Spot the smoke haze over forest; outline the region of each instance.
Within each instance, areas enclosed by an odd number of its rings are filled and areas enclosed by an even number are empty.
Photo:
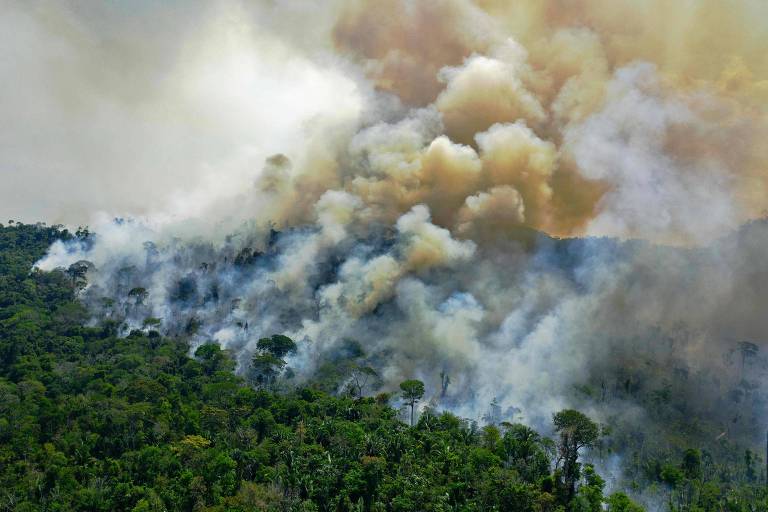
[[[311,1],[280,2],[13,3],[1,18],[0,126],[0,214],[17,220],[89,225],[93,237],[54,244],[37,266],[47,270],[90,261],[82,297],[95,318],[124,318],[126,333],[157,317],[165,334],[189,334],[197,345],[213,340],[234,352],[244,373],[259,338],[281,332],[296,340],[300,350],[287,361],[299,383],[357,342],[379,375],[378,390],[393,390],[404,378],[422,379],[432,405],[480,420],[495,399],[503,417],[543,425],[559,409],[578,406],[599,419],[655,428],[645,398],[676,382],[681,414],[708,414],[722,431],[756,444],[765,429],[768,392],[765,334],[768,330],[768,224],[763,219],[768,201],[768,24],[768,4],[761,1],[581,0]],[[759,346],[758,355],[743,353],[743,341]]]

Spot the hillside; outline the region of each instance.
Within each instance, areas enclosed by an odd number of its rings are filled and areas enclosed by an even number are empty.
[[[0,229],[0,351],[3,360],[0,369],[0,506],[4,510],[205,510],[215,511],[284,510],[486,510],[541,511],[562,509],[627,511],[637,509],[622,493],[603,496],[604,482],[589,463],[576,465],[575,498],[569,502],[562,433],[551,440],[520,424],[479,425],[447,413],[426,409],[412,428],[390,404],[401,403],[397,395],[364,396],[366,391],[331,396],[310,383],[296,388],[275,381],[250,383],[233,373],[234,361],[215,345],[202,345],[191,358],[184,337],[165,338],[149,327],[120,338],[115,324],[86,325],[87,313],[73,297],[73,278],[60,272],[28,271],[54,239],[76,236],[56,228],[18,224]],[[682,510],[766,510],[759,458],[746,452],[725,460],[697,450],[695,432],[684,439],[693,447],[684,453],[654,451],[653,445],[627,464],[636,472],[633,492],[650,503]],[[644,446],[640,433],[606,427],[587,460],[596,460],[621,443],[627,452]],[[353,367],[336,361],[340,373]],[[662,434],[673,437],[675,424]],[[706,428],[706,418],[695,418]]]

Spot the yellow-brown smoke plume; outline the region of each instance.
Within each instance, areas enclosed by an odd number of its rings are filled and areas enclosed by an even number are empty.
[[[592,233],[646,238],[673,243],[692,243],[715,236],[722,230],[762,213],[768,196],[768,151],[762,142],[768,132],[768,62],[763,51],[768,45],[768,29],[763,22],[768,4],[747,0],[727,2],[712,0],[634,2],[629,0],[424,1],[390,0],[355,2],[342,10],[332,35],[337,48],[357,61],[378,89],[394,95],[405,105],[427,107],[437,112],[443,125],[436,138],[404,150],[386,149],[388,159],[375,162],[376,173],[347,180],[346,188],[377,207],[390,221],[417,203],[429,204],[436,223],[454,229],[459,221],[466,232],[473,204],[501,193],[492,187],[512,187],[522,201],[520,215],[509,215],[518,208],[510,205],[506,219],[516,218],[523,225],[561,235]],[[699,208],[713,209],[720,221],[708,226],[686,213]],[[598,172],[602,156],[619,159]],[[368,147],[368,155],[377,154],[378,148]]]

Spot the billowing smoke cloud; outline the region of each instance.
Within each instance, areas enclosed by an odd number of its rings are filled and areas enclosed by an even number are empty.
[[[402,378],[423,378],[433,403],[478,419],[495,397],[504,417],[544,424],[554,409],[576,404],[604,420],[619,409],[628,423],[647,414],[638,393],[664,392],[665,383],[678,382],[680,410],[700,410],[719,420],[730,435],[754,436],[766,392],[759,359],[739,360],[738,341],[759,341],[768,324],[760,306],[766,297],[768,227],[758,219],[768,198],[765,101],[768,90],[763,2],[517,1],[394,1],[333,2],[304,41],[300,39],[310,1],[246,8],[236,2],[221,2],[213,12],[181,18],[193,35],[164,43],[173,47],[131,74],[141,83],[121,83],[119,71],[146,58],[141,48],[125,48],[128,32],[104,31],[114,21],[75,9],[15,8],[15,49],[28,39],[57,64],[1,64],[26,79],[58,69],[43,85],[20,92],[2,109],[20,121],[18,105],[35,104],[40,119],[26,118],[18,134],[2,133],[4,166],[24,173],[20,183],[40,183],[42,171],[80,184],[70,201],[86,210],[141,214],[117,221],[95,216],[92,240],[55,244],[38,266],[49,269],[87,260],[93,263],[82,296],[97,317],[122,321],[125,332],[156,316],[167,333],[189,335],[195,344],[214,340],[235,353],[244,372],[259,337],[282,332],[296,339],[301,349],[289,362],[300,382],[355,339],[381,374],[381,390],[393,390]],[[44,117],[60,124],[42,140],[86,144],[42,152],[29,150]],[[64,57],[50,56],[50,38],[61,38]],[[115,186],[116,194],[93,192],[100,182]],[[105,78],[92,66],[108,64]],[[90,116],[96,100],[107,106]],[[77,34],[91,37],[82,49]]]

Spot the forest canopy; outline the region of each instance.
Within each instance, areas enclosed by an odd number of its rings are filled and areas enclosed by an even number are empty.
[[[0,510],[130,510],[282,511],[379,510],[635,511],[643,508],[617,487],[606,493],[606,480],[594,470],[599,457],[585,457],[590,450],[596,454],[611,451],[610,431],[575,409],[554,414],[551,439],[522,424],[487,421],[485,425],[425,407],[414,422],[413,409],[424,393],[424,384],[414,378],[403,382],[399,394],[368,395],[365,381],[377,373],[368,367],[337,365],[356,380],[342,391],[328,394],[320,381],[296,387],[281,383],[284,357],[296,349],[293,340],[279,333],[260,340],[250,376],[237,376],[231,355],[216,344],[203,344],[192,353],[184,338],[160,336],[153,321],[121,338],[115,321],[89,325],[87,313],[74,296],[80,281],[65,271],[42,272],[31,267],[53,240],[90,236],[85,230],[73,234],[58,226],[12,224],[0,228],[0,490]],[[766,502],[757,457],[747,450],[740,468],[717,461],[695,447],[677,456],[639,462],[645,475],[624,489],[644,500],[677,510],[765,510]],[[351,350],[351,361],[361,353]]]

